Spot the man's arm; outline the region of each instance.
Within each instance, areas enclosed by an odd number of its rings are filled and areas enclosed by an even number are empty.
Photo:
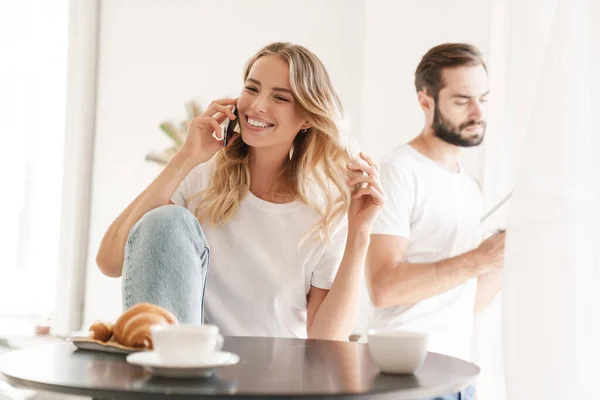
[[[489,306],[500,291],[502,287],[503,279],[503,273],[502,269],[497,271],[489,272],[478,277],[478,281],[477,292],[475,302],[474,311],[476,314],[482,311]]]
[[[434,263],[414,264],[404,262],[404,255],[408,246],[408,239],[399,236],[375,234],[371,236],[371,241],[367,256],[367,281],[372,301],[375,307],[380,308],[401,305],[411,305],[447,291],[464,283],[470,279],[502,268],[504,244],[504,233],[492,236],[477,248],[461,255]]]

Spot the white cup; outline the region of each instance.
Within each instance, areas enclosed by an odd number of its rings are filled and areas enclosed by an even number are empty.
[[[222,349],[223,343],[223,338],[219,333],[218,327],[214,325],[205,325],[181,324],[179,325],[154,325],[151,329],[154,350],[161,361],[166,364],[177,365],[197,365],[208,361],[218,352]]]
[[[408,331],[384,329],[385,330],[372,330],[368,332],[368,346],[372,359],[382,372],[393,374],[412,374],[422,365],[427,355],[428,337],[427,333]]]

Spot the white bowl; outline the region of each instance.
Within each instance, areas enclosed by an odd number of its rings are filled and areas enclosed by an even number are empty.
[[[368,332],[368,346],[372,359],[382,372],[393,374],[413,374],[423,363],[427,355],[428,337],[427,333],[397,330],[384,329],[382,330],[372,330]]]

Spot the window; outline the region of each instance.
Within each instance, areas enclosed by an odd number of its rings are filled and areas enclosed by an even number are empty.
[[[0,2],[0,47],[2,54],[0,65],[0,184],[2,188],[0,199],[0,315],[23,316],[49,316],[54,312],[59,249],[65,123],[68,35],[68,0],[47,2],[42,0],[9,0]]]

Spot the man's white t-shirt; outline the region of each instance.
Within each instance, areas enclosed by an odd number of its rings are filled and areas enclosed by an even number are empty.
[[[482,198],[480,190],[475,180],[462,170],[455,173],[444,169],[406,143],[398,148],[384,158],[380,166],[382,184],[389,198],[373,227],[372,234],[385,234],[408,238],[409,242],[404,261],[408,263],[432,263],[462,254],[478,246],[482,237],[479,220],[482,214]],[[375,310],[368,329],[395,328],[428,332],[430,339],[430,351],[441,353],[470,360],[471,337],[477,280],[473,278],[460,286],[410,306],[395,306]]]
[[[310,238],[299,247],[301,241],[319,219],[319,215],[307,206],[297,201],[285,204],[277,204],[264,201],[249,192],[233,218],[227,224],[215,227],[206,222],[200,223],[210,248],[210,260],[205,297],[205,313],[208,323],[217,325],[225,336],[261,336],[306,338],[307,295],[312,285],[318,288],[327,289],[331,287],[344,252],[347,232],[346,218],[337,226],[330,241],[320,241]],[[198,166],[187,175],[171,198],[174,204],[186,207],[194,214],[198,201],[194,200],[188,203],[191,196],[206,188],[210,184],[214,163],[208,162]]]

